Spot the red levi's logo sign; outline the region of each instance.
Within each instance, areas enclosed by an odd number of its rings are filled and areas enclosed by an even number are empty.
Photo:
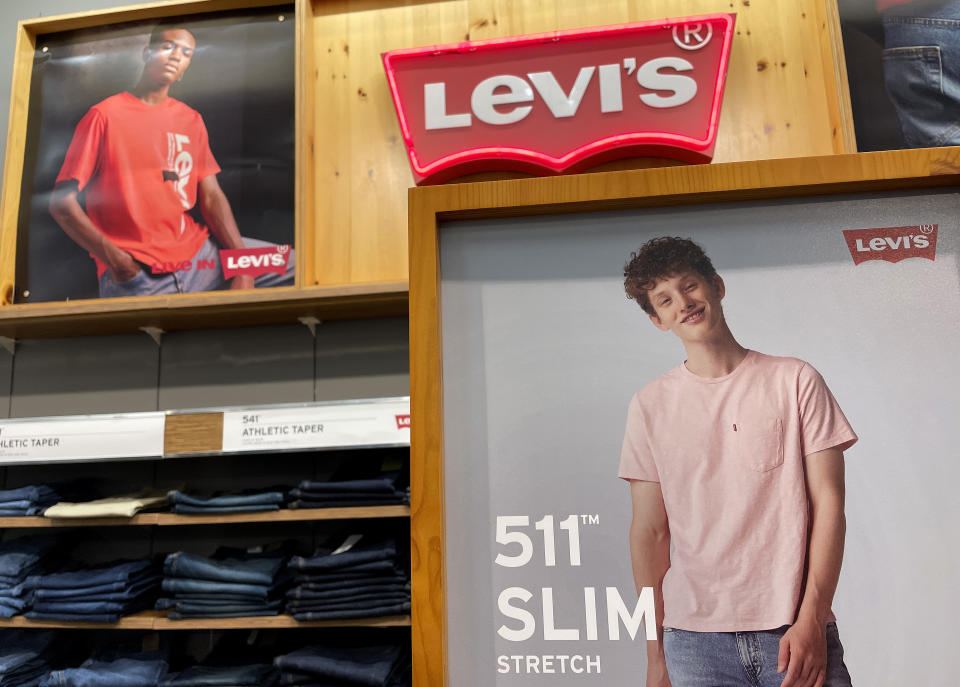
[[[844,230],[843,234],[855,265],[871,260],[882,260],[895,263],[907,258],[918,257],[935,261],[938,224],[908,226],[851,230]]]
[[[620,157],[653,155],[695,162],[712,160],[735,17],[732,13],[708,15],[392,51],[382,57],[416,183],[435,183],[472,172],[510,169],[545,174],[570,172]]]
[[[285,245],[265,247],[237,249],[224,249],[219,251],[224,279],[228,279],[240,275],[248,275],[254,277],[269,273],[285,274],[290,255],[290,246]]]
[[[410,428],[410,415],[406,414],[401,415],[395,415],[398,430]]]

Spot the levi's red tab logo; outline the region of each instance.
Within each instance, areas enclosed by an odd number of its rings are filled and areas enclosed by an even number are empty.
[[[938,224],[926,224],[909,226],[852,230],[844,230],[843,234],[855,265],[871,260],[882,260],[894,263],[913,257],[924,258],[934,261],[938,228]]]
[[[285,274],[290,256],[290,245],[279,245],[266,247],[235,249],[223,249],[219,251],[224,279],[228,279],[240,275],[248,275],[254,277],[269,273]]]
[[[403,414],[395,416],[398,430],[403,429],[410,429],[410,414]]]
[[[735,14],[708,15],[391,51],[382,57],[416,183],[436,182],[476,171],[514,169],[544,174],[568,172],[619,157],[653,155],[707,163],[713,156]]]

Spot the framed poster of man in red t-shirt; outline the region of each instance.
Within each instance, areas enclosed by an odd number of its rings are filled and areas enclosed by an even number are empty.
[[[75,299],[143,296],[294,285],[294,7],[281,6],[140,21],[44,35],[37,40],[32,79],[18,230],[16,301],[23,303]]]

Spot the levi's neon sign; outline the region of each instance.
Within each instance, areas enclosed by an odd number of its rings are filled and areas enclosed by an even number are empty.
[[[416,183],[434,183],[476,171],[511,169],[551,174],[574,171],[619,157],[651,155],[708,163],[713,154],[735,16],[731,14],[708,15],[392,51],[382,56]]]

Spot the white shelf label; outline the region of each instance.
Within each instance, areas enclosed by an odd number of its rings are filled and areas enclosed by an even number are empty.
[[[164,413],[140,413],[128,415],[43,419],[0,421],[0,463],[16,463],[36,461],[88,460],[97,459],[159,457],[164,453]]]
[[[336,405],[233,411],[224,412],[223,435],[223,451],[227,452],[368,446],[377,445],[410,445],[410,419],[409,400],[399,400]]]

